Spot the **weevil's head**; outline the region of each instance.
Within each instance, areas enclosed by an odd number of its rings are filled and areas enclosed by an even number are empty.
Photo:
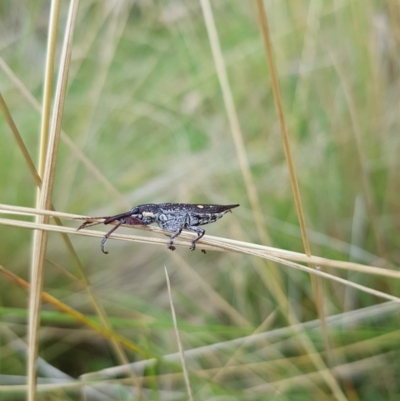
[[[159,211],[159,207],[155,204],[143,204],[145,205],[140,205],[135,207],[131,209],[131,217],[132,217],[141,221],[144,225],[150,224],[156,221],[158,217]]]

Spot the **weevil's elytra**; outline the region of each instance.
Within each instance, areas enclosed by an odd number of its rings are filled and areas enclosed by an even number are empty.
[[[198,226],[212,223],[219,219],[226,213],[239,206],[239,204],[229,205],[199,204],[165,203],[162,204],[145,204],[137,206],[127,212],[113,216],[97,217],[104,219],[103,224],[109,224],[117,221],[118,223],[106,234],[101,242],[101,249],[103,253],[108,253],[104,248],[104,244],[112,233],[122,224],[133,225],[148,225],[153,223],[157,223],[159,227],[172,234],[167,248],[174,251],[173,240],[180,235],[183,229],[189,230],[197,233],[197,238],[193,240],[190,250],[194,251],[196,248],[196,242],[204,236],[205,230]],[[88,219],[78,229],[98,224]]]

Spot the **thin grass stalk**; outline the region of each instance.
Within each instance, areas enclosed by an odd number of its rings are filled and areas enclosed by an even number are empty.
[[[49,135],[50,113],[51,105],[54,70],[54,64],[55,60],[58,25],[60,2],[59,0],[53,0],[50,11],[49,27],[47,49],[44,78],[43,100],[42,107],[42,113],[40,135],[39,156],[38,175],[43,178]],[[40,191],[40,187],[38,187],[36,203],[39,204]]]
[[[270,73],[270,78],[276,111],[279,119],[283,144],[290,177],[291,184],[302,237],[304,249],[307,256],[311,256],[311,252],[301,200],[300,192],[297,180],[290,144],[282,102],[278,79],[270,36],[267,16],[265,8],[262,0],[256,0],[257,12],[261,34],[263,40],[265,52]],[[323,304],[320,303],[322,287],[312,278],[313,286],[314,296],[320,316],[324,321]]]
[[[214,239],[210,239],[210,237],[204,236],[201,241],[202,248],[206,249],[222,251],[227,251],[250,255],[265,259],[271,260],[276,263],[282,264],[321,277],[352,287],[381,298],[400,302],[400,298],[378,291],[369,288],[313,268],[298,264],[272,255],[262,251],[233,245],[225,242],[223,238]],[[34,229],[46,231],[58,232],[62,231],[71,234],[83,235],[88,236],[104,237],[104,233],[88,230],[76,231],[74,228],[53,226],[48,224],[44,224],[23,222],[19,222],[6,219],[0,219],[0,224],[4,225]],[[124,235],[120,234],[115,234],[113,238],[150,244],[166,245],[170,242],[168,239],[154,238]],[[191,244],[193,236],[187,236],[191,239],[186,241],[180,240],[175,240],[173,245],[180,246],[184,246],[188,248]],[[298,324],[297,320],[291,319],[290,324]],[[156,232],[163,232],[161,229]]]
[[[311,256],[311,252],[309,244],[305,221],[301,201],[300,193],[297,180],[290,144],[282,102],[278,79],[270,36],[266,12],[262,0],[256,0],[257,10],[257,15],[259,20],[259,24],[264,45],[264,48],[270,72],[271,84],[276,110],[280,124],[283,144],[290,177],[295,204],[300,226],[305,252],[307,255]]]
[[[40,295],[42,291],[43,283],[43,274],[45,251],[45,246],[48,234],[44,231],[35,231],[33,243],[31,274],[32,291],[30,292],[29,307],[28,344],[28,362],[27,366],[28,388],[28,400],[32,401],[36,400],[36,362],[38,354],[38,331],[40,315],[41,301]],[[53,74],[53,67],[55,54],[54,47],[56,42],[59,10],[59,0],[53,0],[51,4],[50,19],[48,38],[48,44],[45,75],[44,79],[45,83],[45,89],[44,93],[40,143],[41,163],[43,171],[43,161],[46,154],[48,142],[48,129],[50,117],[51,93]],[[37,216],[36,221],[39,223],[49,223],[49,218],[45,216]],[[41,209],[40,196],[41,185],[38,186],[36,203]]]
[[[257,12],[262,39],[263,37],[264,48],[270,72],[270,77],[275,106],[280,124],[282,139],[292,187],[293,194],[305,251],[307,256],[311,256],[311,252],[308,237],[298,184],[293,160],[283,107],[273,52],[270,35],[266,10],[262,0],[256,0]],[[326,322],[326,317],[324,307],[324,294],[322,281],[317,277],[311,276],[314,297],[321,323],[324,345],[327,352],[329,366],[333,366],[333,355],[329,340]],[[344,400],[347,399],[332,375],[325,375],[332,390],[338,400]],[[314,348],[308,338],[305,341],[306,347],[311,350]],[[309,264],[310,267],[314,268],[313,264]]]
[[[0,92],[0,108],[3,112],[7,123],[10,128],[16,142],[19,148],[31,174],[37,186],[41,188],[41,179],[37,171],[32,159],[26,146],[18,130],[5,101],[3,97]]]
[[[172,297],[170,282],[166,266],[164,266],[166,278],[168,292],[171,310],[175,332],[176,337],[180,356],[181,360],[183,373],[186,386],[188,392],[189,400],[193,401],[193,395],[191,386],[187,367],[184,353],[182,343],[178,326],[177,321],[175,310]]]
[[[72,50],[72,41],[77,15],[79,0],[71,0],[66,27],[65,37],[61,56],[59,73],[50,133],[46,162],[39,201],[39,209],[49,209],[51,205],[51,201],[54,179],[59,139],[67,84],[69,64]],[[42,230],[37,230],[34,234],[31,273],[31,289],[29,303],[28,354],[28,364],[27,368],[28,384],[28,401],[36,401],[36,361],[38,353],[38,332],[40,321],[41,295],[43,286],[44,265],[47,237],[47,232]],[[38,223],[48,223],[48,217],[46,216],[39,216]]]
[[[276,111],[279,119],[284,150],[288,167],[292,190],[299,222],[304,249],[307,256],[311,256],[311,252],[301,200],[300,192],[297,180],[290,144],[283,107],[278,78],[270,36],[268,21],[265,7],[262,0],[256,0],[257,10],[257,15],[258,19],[265,52],[270,73],[270,79]],[[321,298],[319,293],[323,288],[312,278],[314,296],[320,317],[324,320],[323,304],[320,303]]]
[[[205,235],[199,242],[205,249],[224,251],[224,249],[219,249],[216,244],[223,242],[227,247],[231,245],[241,249],[255,250],[262,254],[275,256],[283,259],[307,263],[312,262],[313,264],[368,274],[392,278],[400,278],[400,273],[397,266],[392,266],[393,269],[337,260],[314,256],[309,257],[304,254],[266,246],[207,235]],[[7,219],[0,219],[0,224],[31,229],[43,229],[54,232],[82,235],[92,237],[102,237],[105,233],[86,229],[78,231],[73,228],[63,226],[45,225],[39,225],[35,223],[17,220]],[[25,207],[0,204],[0,213],[25,216],[44,215],[71,220],[84,220],[88,218],[78,215],[48,210],[41,210]],[[110,238],[135,241],[146,243],[154,243],[161,244],[168,243],[169,240],[155,239],[133,235],[123,235],[116,233]],[[150,231],[157,233],[164,233],[163,230],[155,226],[132,226],[126,225],[126,227],[139,230]],[[182,232],[180,237],[189,239],[193,239],[193,235],[187,232]],[[185,242],[181,241],[176,244],[188,244]]]

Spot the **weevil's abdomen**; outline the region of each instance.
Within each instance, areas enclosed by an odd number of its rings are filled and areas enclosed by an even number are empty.
[[[225,205],[203,204],[185,204],[167,203],[165,204],[159,204],[160,213],[158,219],[161,224],[171,224],[172,220],[174,220],[184,228],[191,226],[198,226],[213,223],[233,208],[240,205]]]
[[[222,212],[226,212],[230,210],[239,206],[239,204],[229,205],[204,204],[195,204],[173,203],[165,203],[163,204],[158,204],[158,206],[163,212],[176,213],[180,213],[184,212],[191,213],[214,214],[217,214]]]

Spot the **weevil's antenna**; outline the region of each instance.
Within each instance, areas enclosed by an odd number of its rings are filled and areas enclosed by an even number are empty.
[[[96,225],[103,224],[103,222],[95,222],[89,221],[92,219],[87,219],[86,221],[77,228],[77,231],[87,227],[91,227]],[[103,219],[105,218],[103,217],[102,217]]]
[[[80,226],[79,226],[77,230],[79,230],[87,227],[91,227],[100,224],[109,224],[117,220],[119,220],[123,218],[127,218],[131,216],[131,211],[129,211],[124,213],[112,216],[93,217],[87,218],[76,218],[80,220],[83,219],[87,220]],[[91,221],[93,220],[101,219],[105,220],[101,222],[95,222]]]
[[[116,225],[108,232],[106,234],[102,240],[101,243],[101,249],[104,254],[108,254],[109,252],[104,250],[104,247],[105,243],[112,233],[117,229],[123,224],[123,221],[118,221],[120,222]]]

